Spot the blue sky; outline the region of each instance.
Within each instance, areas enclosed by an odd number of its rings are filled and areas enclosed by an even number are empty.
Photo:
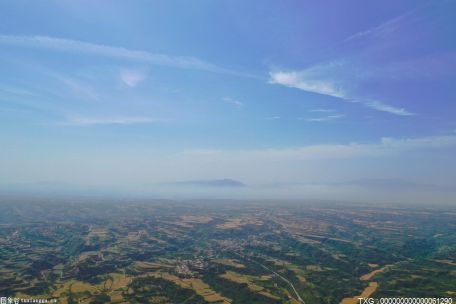
[[[164,197],[301,198],[385,201],[454,202],[456,189],[456,90],[456,1],[415,1],[261,1],[165,1],[3,1],[0,6],[0,190],[21,192],[34,191],[125,194]],[[202,181],[232,179],[244,183],[245,187],[200,186],[182,181]]]

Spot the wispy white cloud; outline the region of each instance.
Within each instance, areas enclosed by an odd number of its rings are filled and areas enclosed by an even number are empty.
[[[363,104],[368,107],[376,110],[386,112],[397,115],[402,116],[410,116],[415,115],[415,114],[408,111],[403,108],[399,108],[388,105],[378,101],[367,101],[363,103]]]
[[[236,99],[229,97],[224,97],[223,100],[228,103],[232,105],[237,108],[240,108],[244,106],[244,103]]]
[[[278,116],[270,116],[265,118],[267,120],[278,120],[282,117]]]
[[[309,112],[316,113],[331,113],[336,111],[334,109],[330,109],[316,108],[318,109],[313,109],[309,110]]]
[[[329,80],[314,79],[310,79],[305,76],[305,72],[278,72],[274,73],[270,73],[270,82],[274,84],[280,84],[288,87],[297,88],[306,91],[320,94],[327,95],[340,98],[344,98],[345,92],[340,89],[336,84]]]
[[[277,84],[292,88],[296,88],[308,92],[320,94],[333,97],[347,102],[359,103],[366,107],[379,111],[401,116],[410,116],[415,114],[408,111],[403,108],[399,108],[382,102],[377,100],[368,100],[359,97],[350,92],[349,86],[354,84],[348,84],[350,81],[355,83],[358,76],[349,76],[345,75],[344,67],[345,63],[341,62],[335,62],[333,63],[318,65],[299,72],[293,71],[286,72],[282,71],[276,72],[270,72],[270,83]],[[356,70],[351,72],[356,75]]]
[[[31,48],[43,49],[62,52],[71,53],[83,54],[96,56],[109,57],[114,59],[125,60],[140,62],[148,64],[166,66],[176,68],[200,70],[246,77],[258,77],[247,73],[227,69],[200,59],[192,57],[170,56],[171,55],[153,53],[144,51],[134,50],[126,48],[93,43],[83,41],[43,36],[28,36],[6,35],[0,35],[0,44]]]
[[[304,120],[310,122],[326,122],[336,120],[345,117],[345,115],[341,114],[332,114],[334,115],[329,115],[321,117],[307,118],[302,118],[299,120]]]
[[[145,72],[134,70],[124,70],[120,72],[120,77],[123,83],[129,87],[135,87],[143,81],[145,80],[146,76]]]
[[[360,31],[351,35],[344,40],[346,42],[353,40],[362,38],[373,35],[380,35],[394,31],[403,19],[410,15],[410,11],[406,13],[398,16],[388,20],[378,25],[365,30]]]
[[[161,119],[149,117],[128,117],[124,116],[114,117],[91,117],[73,116],[68,119],[66,125],[79,126],[83,126],[106,125],[123,125],[144,124],[148,124],[152,123],[163,122],[165,119]]]
[[[447,135],[443,136],[434,136],[414,138],[393,138],[387,137],[381,138],[378,142],[366,143],[327,144],[303,146],[294,148],[274,149],[246,150],[215,150],[207,149],[188,150],[183,153],[195,157],[200,156],[207,160],[210,159],[223,161],[230,160],[238,160],[279,161],[314,159],[333,159],[384,156],[416,150],[445,148],[450,147],[456,147],[456,136],[452,135]]]
[[[17,96],[33,96],[36,94],[31,91],[20,87],[2,84],[1,86],[0,84],[0,93],[5,93]]]
[[[371,36],[380,36],[389,34],[394,31],[398,28],[402,26],[404,22],[409,22],[415,17],[417,12],[426,7],[431,3],[427,3],[427,4],[419,6],[404,13],[392,18],[385,21],[377,25],[367,29],[358,32],[351,35],[344,40],[346,42]]]
[[[440,10],[446,5],[430,1],[416,6],[398,15],[355,33],[346,38],[341,45],[337,45],[338,50],[347,55],[328,62],[317,63],[310,67],[303,70],[276,71],[270,74],[270,82],[311,92],[338,98],[342,100],[357,103],[371,109],[399,116],[411,116],[415,114],[403,107],[390,103],[391,95],[385,99],[381,97],[395,92],[392,90],[386,94],[364,91],[366,87],[373,88],[372,83],[376,82],[380,86],[393,82],[396,89],[402,81],[409,79],[424,79],[428,81],[437,77],[444,77],[453,76],[454,53],[437,53],[433,51],[424,56],[415,57],[409,52],[411,45],[416,44],[416,40],[429,34],[428,29],[434,27],[435,18],[428,17]],[[401,53],[406,50],[408,55],[406,59],[392,55],[383,58],[385,52],[393,54]],[[378,56],[385,59],[379,65]],[[383,94],[377,97],[373,94]],[[418,30],[423,29],[423,34]],[[368,86],[363,86],[366,82]]]
[[[451,147],[456,146],[456,136],[452,135],[444,135],[440,136],[435,136],[412,138],[401,138],[383,137],[380,144],[384,147],[390,149],[402,149],[400,150],[409,149],[437,148]]]
[[[62,76],[55,74],[54,76],[68,87],[75,93],[84,98],[88,98],[93,100],[97,100],[100,98],[99,97],[95,89],[89,85],[85,84],[81,82],[66,76]]]

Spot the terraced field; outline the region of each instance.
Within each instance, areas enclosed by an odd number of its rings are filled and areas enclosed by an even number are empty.
[[[357,297],[455,297],[456,265],[456,225],[451,207],[430,210],[419,207],[398,208],[327,205],[307,203],[232,203],[228,205],[215,202],[211,206],[181,203],[160,202],[118,203],[114,202],[69,204],[63,208],[61,202],[9,203],[4,201],[0,206],[0,294],[13,297],[54,299],[61,303],[225,303],[271,304],[276,303],[300,304],[304,303],[343,304],[358,303]]]

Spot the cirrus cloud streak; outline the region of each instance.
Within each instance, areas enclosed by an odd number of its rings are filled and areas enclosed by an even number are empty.
[[[256,77],[256,76],[246,73],[228,69],[205,61],[194,57],[172,56],[165,54],[153,53],[145,51],[133,50],[127,48],[94,43],[76,40],[52,37],[48,36],[30,36],[8,35],[0,35],[0,44],[28,48],[48,50],[69,53],[83,54],[95,56],[107,57],[120,60],[124,60],[140,62],[148,64],[164,66],[182,69],[189,69],[198,70],[244,77]]]
[[[315,67],[300,72],[292,71],[286,72],[282,71],[276,72],[270,72],[270,83],[282,85],[287,87],[299,89],[304,91],[333,97],[346,102],[350,102],[359,103],[366,107],[379,111],[401,116],[410,116],[415,115],[403,108],[396,107],[377,100],[368,100],[354,96],[344,87],[344,82],[328,78],[326,75],[321,75],[320,67]],[[326,70],[327,66],[321,68],[321,70]],[[314,72],[318,70],[318,74]]]

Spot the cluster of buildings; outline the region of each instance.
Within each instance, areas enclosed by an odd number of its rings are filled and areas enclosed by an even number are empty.
[[[201,257],[198,257],[194,259],[184,260],[178,260],[175,269],[176,272],[179,277],[187,278],[191,278],[196,276],[197,274],[203,272],[208,266],[210,264]]]

